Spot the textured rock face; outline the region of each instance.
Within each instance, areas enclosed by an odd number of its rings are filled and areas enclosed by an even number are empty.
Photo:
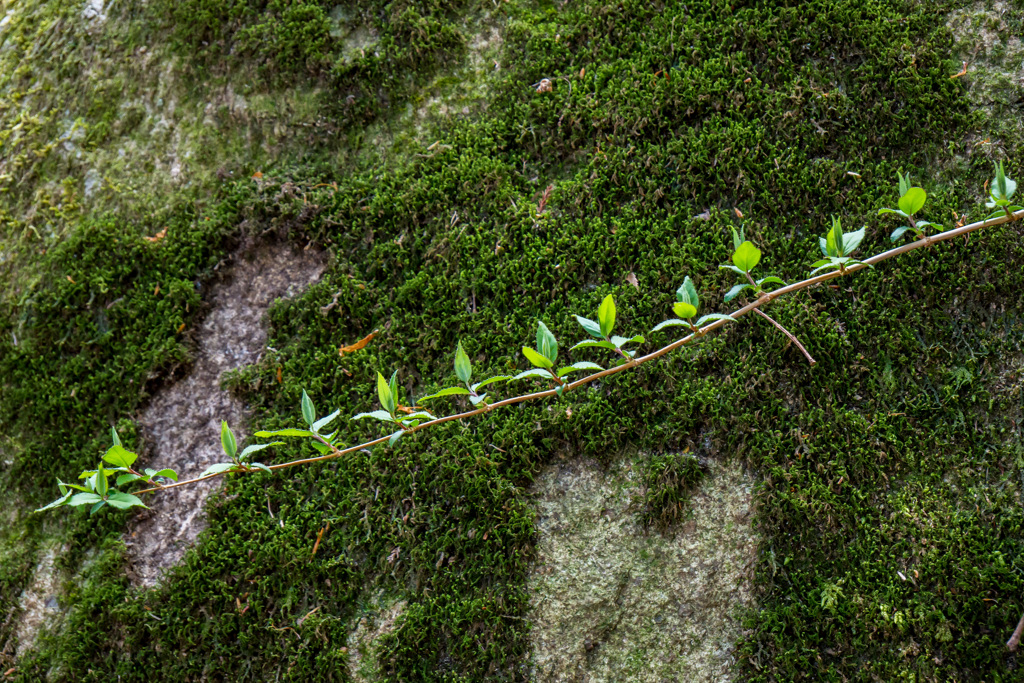
[[[267,247],[238,259],[227,284],[218,286],[212,296],[212,309],[199,330],[196,361],[188,374],[156,395],[139,419],[152,463],[177,470],[180,479],[196,477],[210,465],[223,460],[219,437],[221,420],[226,420],[237,432],[247,416],[244,405],[219,386],[222,373],[255,362],[264,349],[266,332],[261,318],[276,298],[295,294],[317,279],[326,265],[322,253]],[[177,563],[205,526],[203,511],[204,500],[220,484],[216,480],[158,495],[133,523],[127,541],[132,561],[132,578],[141,585],[153,586],[167,568]]]
[[[736,464],[713,464],[710,475],[693,497],[690,516],[667,536],[641,528],[637,502],[640,488],[634,463],[620,460],[604,472],[596,463],[572,461],[545,469],[535,486],[538,514],[537,564],[529,581],[532,605],[533,638],[532,679],[538,681],[731,681],[732,651],[740,631],[739,612],[753,605],[749,580],[754,561],[757,540],[750,525],[752,479]]]

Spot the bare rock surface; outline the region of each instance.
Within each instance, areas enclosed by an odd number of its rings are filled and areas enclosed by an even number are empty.
[[[43,550],[35,569],[31,583],[19,597],[17,625],[15,631],[17,643],[17,656],[21,656],[31,649],[40,630],[51,622],[61,611],[58,599],[60,584],[60,578],[54,565],[59,549],[52,545]]]
[[[548,467],[534,484],[538,517],[537,561],[529,578],[533,648],[530,679],[538,682],[685,681],[689,683],[733,681],[734,647],[740,633],[739,612],[753,606],[750,578],[754,564],[757,539],[750,525],[752,478],[737,464],[712,463],[710,473],[693,497],[691,515],[667,535],[643,529],[640,523],[640,487],[634,463],[623,460],[604,471],[594,462],[570,461]]]
[[[198,331],[195,361],[187,375],[157,393],[139,418],[150,466],[171,467],[183,479],[198,476],[210,465],[223,460],[220,442],[220,421],[225,419],[238,435],[247,417],[245,405],[219,387],[222,373],[256,362],[266,343],[263,314],[275,299],[294,295],[319,278],[325,267],[325,258],[320,252],[294,251],[281,245],[262,248],[236,257],[231,273],[224,282],[215,285],[210,299],[211,309]],[[154,586],[166,570],[178,562],[205,526],[204,502],[220,481],[214,480],[156,495],[147,502],[151,509],[140,513],[132,522],[126,540],[131,558],[132,580],[144,586]]]

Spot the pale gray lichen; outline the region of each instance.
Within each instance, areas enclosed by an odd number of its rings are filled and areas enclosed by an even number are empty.
[[[54,564],[59,552],[59,545],[51,544],[42,550],[30,584],[19,597],[17,623],[14,631],[17,643],[17,653],[19,657],[32,648],[41,629],[54,623],[56,617],[61,614],[61,606],[59,601],[60,581],[59,574]]]
[[[532,681],[728,681],[735,659],[733,648],[741,632],[739,613],[753,605],[750,577],[758,541],[750,525],[752,479],[738,463],[712,463],[703,485],[693,494],[691,516],[668,534],[642,529],[639,512],[639,473],[636,461],[620,460],[604,471],[594,462],[571,461],[550,466],[539,476],[533,489],[538,515],[537,562],[527,582],[531,596]]]
[[[383,678],[379,661],[379,649],[378,642],[380,637],[394,630],[397,621],[406,607],[406,601],[397,599],[379,591],[363,606],[353,623],[347,640],[348,668],[351,679],[356,683],[373,683]]]

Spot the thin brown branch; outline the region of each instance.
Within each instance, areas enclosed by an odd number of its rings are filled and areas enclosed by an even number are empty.
[[[1024,633],[1024,616],[1023,614],[1012,635],[1006,644],[1009,651],[1011,652],[1015,652],[1019,645],[1021,638]]]
[[[977,222],[913,241],[873,256],[846,268],[803,280],[763,294],[758,298],[730,314],[732,321],[754,312],[783,296],[854,273],[895,257],[970,233],[974,231],[1024,218],[1024,210],[1015,213]],[[603,378],[626,371],[670,353],[696,338],[723,327],[729,320],[719,318],[697,331],[646,355],[562,385],[565,393]],[[488,412],[494,409],[533,400],[555,396],[557,391],[551,389],[509,398],[468,411],[427,421],[405,431],[410,433],[455,420],[461,420]],[[330,453],[316,457],[301,459],[268,466],[273,470],[326,461],[366,448],[378,445],[390,439],[390,434],[359,445],[335,450]],[[153,492],[205,481],[228,473],[227,471],[134,492],[138,494]],[[243,473],[239,469],[228,472]],[[261,471],[252,468],[247,472]]]
[[[754,312],[762,317],[772,324],[786,336],[788,337],[791,342],[797,346],[812,366],[816,364],[815,360],[797,338],[783,326],[772,318],[759,309],[754,309]]]

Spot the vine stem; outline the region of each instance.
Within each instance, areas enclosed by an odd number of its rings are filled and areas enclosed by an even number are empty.
[[[734,311],[730,316],[734,320],[753,312],[781,297],[851,274],[906,253],[934,245],[981,229],[1019,220],[1024,218],[1024,210],[977,222],[925,237],[875,255],[848,267],[803,280],[763,294],[757,299]],[[562,385],[564,393],[601,379],[626,371],[659,358],[692,341],[724,326],[729,319],[719,319],[682,338],[646,355]],[[487,413],[494,409],[558,395],[553,388],[509,398],[468,411],[431,420],[405,430],[406,435],[430,427]],[[330,460],[386,442],[392,437],[387,435],[358,445],[334,450],[329,454],[270,465],[269,470],[277,470]],[[239,470],[230,470],[133,492],[137,494],[148,493],[194,484],[221,476],[229,472],[239,473]],[[261,471],[252,467],[248,472]]]

